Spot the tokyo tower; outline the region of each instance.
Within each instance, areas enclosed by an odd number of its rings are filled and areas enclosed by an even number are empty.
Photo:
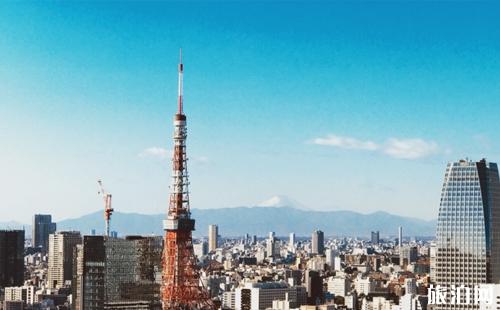
[[[216,309],[200,281],[199,271],[194,254],[192,240],[192,232],[195,227],[195,220],[191,218],[189,200],[186,143],[187,132],[186,123],[186,116],[183,111],[183,67],[181,50],[179,67],[178,104],[178,110],[174,117],[174,139],[172,182],[167,219],[163,221],[163,225],[165,233],[164,242],[162,284],[162,297],[163,309],[189,310],[194,309]]]

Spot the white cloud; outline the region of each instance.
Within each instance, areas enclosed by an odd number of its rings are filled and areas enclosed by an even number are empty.
[[[150,157],[157,158],[162,160],[167,159],[171,157],[172,153],[171,151],[164,148],[158,147],[149,147],[141,152],[138,157]]]
[[[432,141],[425,141],[421,139],[400,139],[392,138],[387,140],[383,150],[384,153],[392,157],[402,159],[408,159],[412,160],[430,156],[439,152],[439,148],[436,142]]]
[[[372,151],[378,149],[378,145],[371,141],[364,141],[349,137],[345,137],[331,134],[324,138],[318,138],[314,139],[313,143],[320,145],[332,146],[347,149],[369,150]]]
[[[331,134],[325,137],[315,138],[312,143],[320,145],[336,147],[344,149],[371,151],[376,151],[394,158],[403,159],[414,160],[434,155],[440,152],[440,149],[437,143],[433,141],[428,141],[418,138],[405,139],[391,138],[387,139],[384,143],[380,144],[369,140],[360,140],[355,138]]]

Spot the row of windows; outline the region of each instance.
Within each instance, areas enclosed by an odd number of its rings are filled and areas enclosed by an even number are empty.
[[[451,203],[455,202],[460,203],[465,201],[470,202],[475,202],[482,203],[482,195],[478,194],[476,195],[470,194],[463,194],[457,193],[455,194],[449,193],[446,195],[442,195],[440,202],[446,202]]]
[[[475,195],[477,196],[481,194],[478,187],[478,189],[467,188],[463,187],[448,187],[443,190],[442,195],[442,196],[446,197],[447,196],[467,196]]]
[[[478,211],[464,210],[448,210],[440,212],[439,217],[440,215],[440,220],[444,220],[452,218],[458,220],[468,221],[468,222],[472,223],[477,222],[481,222],[484,217],[483,213]]]
[[[448,231],[452,233],[453,233],[455,228],[458,229],[462,229],[469,228],[472,230],[478,230],[478,233],[483,233],[484,227],[483,222],[481,221],[477,221],[471,222],[470,220],[464,221],[459,220],[456,218],[445,218],[447,219],[442,219],[438,225],[438,231],[444,231],[444,232]]]
[[[453,241],[455,239],[460,239],[460,240],[464,239],[463,232],[474,233],[468,236],[467,240],[476,240],[478,239],[483,240],[486,234],[484,226],[478,225],[460,225],[456,223],[446,225],[442,223],[438,225],[437,232],[440,238],[448,238],[447,242]]]
[[[483,207],[482,204],[476,205],[465,205],[462,203],[446,203],[442,204],[440,209],[445,209],[442,211],[472,211],[477,213],[478,214],[482,214]],[[447,206],[446,207],[446,208],[443,207]]]

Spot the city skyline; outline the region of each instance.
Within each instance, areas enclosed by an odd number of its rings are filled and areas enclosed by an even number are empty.
[[[99,4],[68,4],[0,3],[0,16],[0,56],[6,62],[0,76],[0,137],[2,145],[0,186],[5,190],[3,219],[28,223],[34,213],[52,214],[55,221],[87,214],[102,208],[95,183],[101,177],[113,195],[116,212],[158,213],[167,211],[170,173],[170,118],[176,107],[176,67],[178,47],[184,47],[186,111],[190,116],[189,138],[192,208],[251,206],[280,194],[294,198],[308,208],[319,210],[350,210],[365,213],[381,210],[395,214],[428,219],[437,218],[443,165],[468,156],[476,160],[485,157],[497,163],[500,150],[493,142],[499,140],[498,105],[500,65],[498,61],[500,18],[489,2],[473,6],[461,2],[450,8],[443,4],[371,4],[370,9],[360,4],[320,3],[309,5],[294,3],[283,8],[276,4],[261,4],[247,8],[226,3],[219,12],[210,7],[171,3],[152,3],[139,8],[133,3]],[[282,8],[283,24],[272,17]],[[216,195],[221,186],[228,189],[228,195]],[[288,28],[286,20],[299,20]],[[259,23],[249,16],[259,14]],[[438,23],[445,17],[449,24]],[[180,19],[176,12],[185,12]]]

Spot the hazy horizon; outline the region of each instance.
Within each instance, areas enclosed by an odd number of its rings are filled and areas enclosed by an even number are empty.
[[[263,205],[274,198],[287,199],[290,197],[280,196],[275,196],[267,200],[255,205],[241,205],[226,207],[210,208],[208,210],[217,209],[249,208],[289,208],[296,209],[307,212],[353,212],[365,215],[375,214],[382,212],[397,216],[417,219],[427,221],[436,221],[438,218],[425,218],[409,216],[402,214],[391,213],[381,210],[377,210],[369,212],[361,212],[352,210],[342,209],[318,210],[309,208],[292,199],[294,204],[283,204],[281,201],[273,205],[269,204]],[[57,219],[52,214],[53,221],[57,222],[62,221],[80,218],[92,214],[103,212],[102,208],[101,209],[89,210],[87,213],[76,216],[69,216],[71,217]],[[155,213],[131,211],[116,211],[113,213],[148,215],[152,215],[167,214],[167,209],[163,212]],[[16,222],[23,225],[27,224],[32,225],[27,222],[20,222],[13,219],[11,220],[0,221],[0,223]],[[208,209],[200,208],[190,208],[194,210],[206,210]]]

